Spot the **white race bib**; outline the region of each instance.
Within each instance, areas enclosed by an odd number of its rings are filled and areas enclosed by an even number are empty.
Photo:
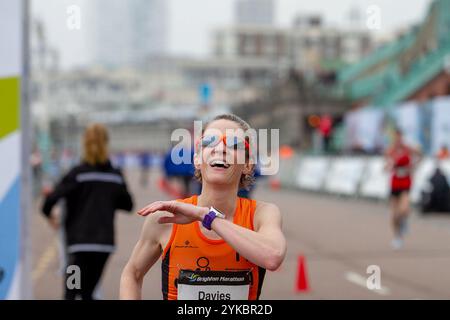
[[[407,167],[399,167],[395,169],[395,173],[396,177],[400,178],[404,178],[410,175],[410,169]]]
[[[203,271],[181,270],[179,276],[177,284],[178,290],[178,300],[248,300],[251,280],[251,271]]]

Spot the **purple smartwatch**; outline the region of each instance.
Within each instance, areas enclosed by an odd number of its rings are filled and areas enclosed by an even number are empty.
[[[211,230],[212,228],[212,222],[217,218],[225,219],[225,215],[213,207],[211,207],[209,212],[204,218],[202,222],[202,224],[206,229]]]

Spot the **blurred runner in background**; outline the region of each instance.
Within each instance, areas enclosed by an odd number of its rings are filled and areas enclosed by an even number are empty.
[[[108,146],[108,131],[103,125],[95,124],[86,129],[83,142],[84,151],[82,163],[72,169],[46,198],[42,210],[52,227],[56,230],[62,225],[64,230],[68,265],[80,267],[81,287],[73,290],[67,287],[67,278],[71,275],[66,273],[65,300],[92,300],[94,291],[98,284],[109,256],[115,249],[114,214],[117,209],[132,211],[133,203],[121,171],[112,167],[109,157]],[[65,199],[65,213],[61,218],[53,209],[60,199]]]
[[[407,222],[410,211],[410,200],[409,195],[412,184],[412,177],[414,166],[420,156],[420,152],[404,143],[402,132],[397,128],[395,131],[393,144],[387,150],[385,154],[387,163],[386,166],[392,173],[391,178],[391,213],[392,225],[394,233],[394,238],[391,245],[395,249],[400,249],[403,245],[403,239],[408,230]]]
[[[332,134],[333,126],[333,121],[332,117],[328,114],[326,114],[321,117],[319,127],[318,129],[322,137],[323,141],[323,149],[325,153],[331,152],[330,151]]]
[[[33,197],[37,197],[42,190],[41,191],[41,187],[43,172],[43,167],[42,169],[43,162],[41,154],[38,148],[34,147],[30,158],[30,162],[32,170],[33,176]]]
[[[127,160],[126,153],[123,151],[121,151],[117,153],[114,158],[114,164],[115,166],[123,171],[127,170],[126,169],[126,164]]]
[[[150,170],[152,163],[152,158],[150,152],[144,150],[140,152],[139,156],[139,160],[141,171],[141,177],[140,181],[142,187],[147,187],[149,180],[149,176]]]
[[[427,187],[422,192],[421,207],[422,213],[427,213],[431,212],[435,213],[440,212],[450,212],[450,187],[446,176],[439,166],[437,166],[433,174],[430,178],[428,182]]]
[[[420,202],[422,213],[437,212],[450,212],[450,188],[443,163],[450,159],[450,154],[447,146],[443,145],[436,156],[436,162],[435,169],[422,193],[421,204]]]

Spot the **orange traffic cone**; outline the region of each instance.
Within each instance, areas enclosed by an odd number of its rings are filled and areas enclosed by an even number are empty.
[[[307,273],[306,262],[306,260],[304,256],[299,256],[298,263],[298,269],[296,287],[296,292],[307,292],[310,290],[309,285]]]

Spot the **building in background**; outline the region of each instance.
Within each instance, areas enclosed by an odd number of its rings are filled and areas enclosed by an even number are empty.
[[[215,56],[219,58],[232,59],[265,59],[274,63],[283,59],[287,59],[289,55],[289,47],[290,43],[289,34],[286,30],[269,26],[250,26],[239,25],[222,28],[216,31],[213,41],[213,51]]]
[[[263,128],[271,123],[290,124],[289,130],[281,138],[284,142],[304,148],[310,148],[311,134],[315,129],[308,120],[328,114],[334,119],[335,129],[333,141],[337,151],[379,152],[388,139],[383,136],[383,128],[400,127],[404,131],[406,139],[429,154],[436,154],[450,139],[450,119],[448,109],[450,102],[450,51],[450,0],[433,0],[423,21],[407,30],[392,41],[384,44],[371,51],[372,41],[369,34],[356,28],[347,27],[341,29],[326,27],[319,17],[299,17],[287,38],[290,42],[290,62],[296,74],[270,89],[266,97],[245,105],[235,111]],[[334,76],[328,78],[328,70],[333,70],[334,65]]]
[[[290,56],[294,69],[304,71],[323,69],[336,69],[345,64],[354,63],[358,61],[371,52],[374,48],[374,41],[369,31],[355,27],[349,27],[337,28],[324,24],[321,16],[313,15],[308,15],[304,16],[300,15],[294,21],[293,27],[290,31]]]
[[[348,101],[348,105],[353,107],[348,116],[356,116],[363,119],[364,112],[373,109],[378,112],[385,112],[391,121],[390,126],[394,125],[402,130],[407,142],[420,148],[426,153],[434,155],[443,147],[447,145],[450,138],[450,119],[449,115],[450,99],[450,18],[450,0],[436,0],[433,1],[423,22],[407,30],[396,39],[382,46],[363,59],[343,69],[338,73],[336,86],[334,91],[336,95]]]
[[[355,107],[369,105],[386,108],[407,101],[426,102],[433,98],[448,95],[450,91],[450,77],[448,72],[450,63],[450,13],[450,0],[435,0],[431,5],[423,22],[411,28],[392,41],[380,47],[369,55],[359,61],[344,68],[338,73],[337,84],[339,94],[353,104]]]
[[[167,53],[168,37],[168,14],[167,1],[163,0],[92,0],[90,3],[92,11],[91,21],[93,25],[93,32],[91,41],[95,62],[103,66],[114,67],[119,65],[136,63],[143,60],[149,56],[159,56]]]
[[[237,0],[235,7],[235,24],[240,25],[257,25],[268,26],[273,25],[274,21],[275,13],[275,7],[274,0]]]
[[[280,68],[285,70],[292,69],[302,72],[319,72],[324,69],[337,69],[343,65],[357,62],[374,49],[374,40],[368,30],[353,28],[336,28],[324,24],[321,16],[310,15],[308,16],[298,16],[291,28],[284,29],[267,25],[238,25],[226,27],[216,30],[213,40],[213,53],[218,57],[232,59],[248,58],[265,59],[273,63],[277,63]]]
[[[133,61],[141,61],[149,56],[161,56],[167,54],[168,48],[168,24],[169,14],[167,0],[128,0],[125,2],[129,3],[130,9],[130,15],[132,18],[130,27],[131,29],[131,46],[133,50],[131,54]]]

